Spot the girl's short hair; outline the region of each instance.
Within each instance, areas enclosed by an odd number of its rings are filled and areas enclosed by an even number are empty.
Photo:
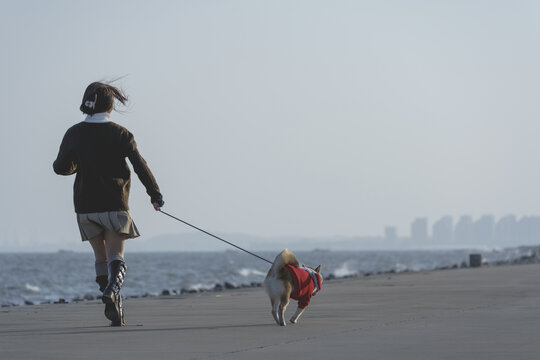
[[[96,113],[109,112],[115,109],[115,99],[124,105],[127,101],[127,96],[119,89],[109,84],[98,82],[92,82],[85,90],[80,108],[82,112],[88,115],[92,115]]]

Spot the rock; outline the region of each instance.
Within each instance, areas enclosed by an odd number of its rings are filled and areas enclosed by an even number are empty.
[[[228,282],[224,282],[226,283],[224,285],[226,289],[235,289],[236,287],[236,286]]]
[[[25,301],[25,305],[34,305],[34,303],[32,301],[26,300]]]
[[[221,291],[223,290],[223,286],[221,284],[217,283],[217,285],[216,283],[213,290],[216,291]]]
[[[93,300],[97,298],[90,294],[85,294],[83,298],[86,300]]]
[[[168,290],[166,289],[162,291],[161,294],[163,296],[170,296],[171,294],[172,293]]]

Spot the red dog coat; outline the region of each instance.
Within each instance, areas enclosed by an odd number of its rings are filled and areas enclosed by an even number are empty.
[[[294,289],[290,296],[293,299],[298,301],[298,308],[303,309],[307,307],[311,299],[315,285],[314,280],[308,271],[302,268],[290,265],[286,265],[287,269],[291,275],[293,282]],[[320,275],[315,273],[317,283],[317,287],[320,291],[321,285]]]

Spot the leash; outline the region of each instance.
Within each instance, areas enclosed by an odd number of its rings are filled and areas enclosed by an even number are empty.
[[[260,256],[240,247],[230,242],[210,233],[202,229],[187,222],[159,209],[158,211],[166,215],[195,229],[215,238],[228,244],[234,247],[247,253],[271,264],[273,264],[272,262]]]

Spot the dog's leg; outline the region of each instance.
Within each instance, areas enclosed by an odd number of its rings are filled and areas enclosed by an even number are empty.
[[[271,313],[274,319],[278,325],[280,325],[279,316],[278,317],[279,307],[279,301],[275,301],[275,299],[271,299],[271,304],[272,308]]]
[[[301,316],[305,309],[302,309],[298,307],[293,315],[290,320],[290,321],[292,324],[296,324],[298,322],[298,318]]]
[[[282,326],[286,326],[286,324],[284,314],[287,306],[289,302],[289,296],[287,295],[283,295],[280,300],[281,300],[280,304],[279,305],[279,315],[278,313],[279,318],[279,322],[278,324]]]

